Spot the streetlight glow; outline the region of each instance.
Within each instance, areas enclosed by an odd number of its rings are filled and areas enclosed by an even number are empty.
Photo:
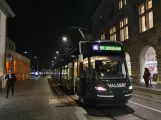
[[[34,58],[36,59],[38,57],[35,56]]]
[[[27,54],[27,51],[23,52],[26,54]]]
[[[56,51],[56,54],[59,54],[59,51]]]
[[[56,59],[56,57],[53,58]]]
[[[64,37],[62,38],[65,43],[67,41],[67,37]]]

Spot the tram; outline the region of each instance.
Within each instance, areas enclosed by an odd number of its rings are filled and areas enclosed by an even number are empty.
[[[93,42],[85,41],[81,41],[74,46],[67,54],[65,54],[57,64],[54,69],[55,73],[55,79],[56,77],[59,81],[61,85],[65,85],[73,94],[77,94],[79,98],[79,101],[85,104],[104,105],[119,105],[126,104],[128,101],[132,96],[133,89],[128,71],[126,62],[125,58],[125,54],[123,46],[120,42],[113,41],[107,40],[99,40],[97,41],[91,41]]]

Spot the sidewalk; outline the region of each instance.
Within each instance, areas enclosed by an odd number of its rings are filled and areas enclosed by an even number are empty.
[[[132,82],[134,92],[137,91],[148,93],[148,94],[161,95],[161,85],[157,84],[152,84],[152,86],[151,86],[147,88],[146,88],[144,83],[138,82]]]
[[[17,82],[15,88],[15,96],[12,97],[10,92],[9,98],[5,98],[6,94],[6,90],[0,91],[0,120],[76,120],[78,119],[75,113],[77,110],[75,105],[70,104],[68,104],[73,102],[69,99],[68,100],[66,95],[60,95],[58,90],[54,87],[51,89],[47,79],[43,78],[39,78],[38,80],[28,80]]]

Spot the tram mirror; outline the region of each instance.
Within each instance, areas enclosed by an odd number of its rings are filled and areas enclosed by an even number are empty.
[[[79,62],[83,62],[83,55],[78,55],[78,60]]]

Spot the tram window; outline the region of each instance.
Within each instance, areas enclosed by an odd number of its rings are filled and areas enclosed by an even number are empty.
[[[93,78],[96,78],[96,71],[93,65],[91,65],[89,66],[89,70],[91,74],[92,79]]]
[[[88,74],[88,67],[84,66],[83,69],[83,73],[86,77]]]
[[[89,73],[88,72],[88,58],[85,58],[83,61],[83,73],[86,77]]]
[[[72,79],[72,67],[73,67],[71,62],[70,64],[69,62],[68,69],[68,80]]]
[[[68,79],[68,70],[67,66],[63,66],[62,69],[62,78],[66,80]]]
[[[64,80],[64,67],[62,67],[62,77]]]
[[[125,65],[125,61],[123,61],[117,58],[113,58],[107,57],[108,58],[96,57],[91,58],[94,60],[92,62],[91,60],[91,65],[94,65],[94,67],[92,67],[95,71],[96,72],[98,77],[104,78],[109,77],[126,77],[127,71],[126,73]]]
[[[66,64],[64,71],[64,79],[67,80],[68,78],[68,66]]]
[[[78,67],[77,62],[74,62],[74,76],[75,80],[77,76],[77,71]]]
[[[83,61],[83,66],[89,67],[88,66],[88,58],[85,58]]]

